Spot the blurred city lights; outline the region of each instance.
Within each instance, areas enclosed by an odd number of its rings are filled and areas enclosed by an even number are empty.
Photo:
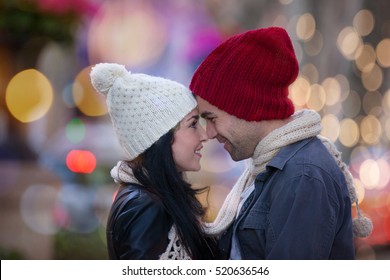
[[[340,130],[339,139],[342,145],[346,147],[352,147],[356,145],[358,143],[359,139],[359,128],[357,124],[354,120],[348,118],[344,118],[340,123]]]
[[[92,64],[99,61],[107,61],[120,63],[126,65],[131,68],[150,65],[157,60],[165,49],[168,40],[167,31],[167,27],[164,20],[157,10],[154,9],[150,1],[133,1],[119,0],[104,3],[101,8],[92,21],[88,36],[88,45],[89,59]]]
[[[25,123],[34,121],[44,116],[51,107],[53,99],[53,90],[50,81],[40,72],[34,69],[29,69],[21,72],[14,76],[9,83],[6,90],[6,103],[9,110],[14,117],[20,121]]]
[[[345,27],[339,34],[339,35],[337,39],[337,45],[340,51],[344,56],[345,58],[350,60],[354,59],[355,53],[358,49],[361,44],[362,44],[361,39],[359,35],[354,28],[349,26],[350,27]]]
[[[59,230],[55,222],[54,215],[57,197],[58,195],[58,190],[51,186],[45,185],[30,185],[24,192],[21,197],[20,210],[21,214],[26,225],[34,231],[43,234],[47,235],[56,233]]]
[[[340,128],[340,124],[336,116],[332,114],[327,114],[329,115],[325,115],[322,119],[322,124],[323,128],[320,134],[330,139],[331,141],[336,142],[339,136]]]
[[[308,41],[314,36],[316,28],[316,24],[313,15],[309,14],[310,13],[305,13],[299,17],[296,27],[296,33],[299,39],[303,41]]]
[[[99,116],[103,115],[107,113],[107,108],[105,100],[105,97],[97,93],[93,88],[91,83],[89,74],[91,70],[91,67],[86,67],[77,75],[73,84],[72,90],[74,102],[79,110],[88,116]]]
[[[360,36],[365,36],[369,35],[372,31],[374,27],[375,23],[375,19],[373,13],[368,10],[364,9],[362,10],[361,10],[357,13],[356,14],[353,19],[353,26]]]
[[[83,173],[88,174],[93,172],[96,166],[96,159],[94,154],[89,151],[85,150],[73,150],[68,153],[68,154],[66,158],[66,164],[69,169],[74,172],[79,173]]]
[[[76,144],[82,141],[84,138],[86,134],[86,129],[85,125],[82,120],[81,120],[78,118],[73,118],[66,126],[66,135],[68,140],[73,143]]]
[[[386,38],[388,39],[384,39],[378,44],[376,48],[377,60],[380,65],[387,68],[390,67],[390,51],[389,53],[390,47],[390,39]]]

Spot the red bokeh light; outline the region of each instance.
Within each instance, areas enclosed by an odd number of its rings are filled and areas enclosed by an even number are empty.
[[[89,151],[85,150],[71,150],[68,154],[66,158],[66,164],[69,169],[74,172],[79,173],[84,173],[88,174],[93,172],[96,166],[96,159],[93,153]]]

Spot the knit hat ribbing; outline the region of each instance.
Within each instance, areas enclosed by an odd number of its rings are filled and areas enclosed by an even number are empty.
[[[220,109],[239,118],[249,121],[256,121],[274,119],[283,119],[292,115],[294,111],[294,105],[288,97],[288,86],[295,81],[299,71],[299,67],[290,38],[284,29],[277,27],[271,27],[250,31],[231,37],[215,49],[200,65],[194,74],[190,84],[190,88],[194,94],[199,96]]]
[[[112,63],[100,63],[93,67],[90,74],[92,84],[96,91],[106,96],[106,102],[111,119],[120,144],[131,160],[137,157],[171,129],[177,125],[183,118],[197,106],[197,104],[190,90],[178,83],[164,78],[129,72],[123,65]]]

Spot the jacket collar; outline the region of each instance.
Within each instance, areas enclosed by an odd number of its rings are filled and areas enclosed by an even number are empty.
[[[316,137],[311,137],[306,139],[305,139],[289,145],[282,148],[280,150],[270,161],[267,165],[267,167],[272,167],[277,169],[282,170],[288,161],[301,149]],[[269,175],[268,168],[267,168],[266,172],[263,172],[259,174],[256,178],[256,180],[264,181],[270,174]]]

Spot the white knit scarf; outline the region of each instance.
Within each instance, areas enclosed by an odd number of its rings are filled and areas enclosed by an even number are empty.
[[[354,222],[354,235],[358,237],[366,237],[372,232],[372,224],[370,220],[362,216],[358,207],[358,200],[353,182],[353,178],[346,165],[341,159],[341,154],[330,140],[319,135],[322,128],[320,115],[314,111],[305,109],[297,112],[291,116],[292,120],[284,126],[274,130],[258,143],[253,155],[247,162],[247,167],[237,181],[227,196],[222,206],[213,222],[204,224],[204,231],[208,234],[214,236],[220,235],[234,221],[240,201],[242,192],[254,182],[256,176],[260,173],[264,171],[267,164],[279,151],[283,147],[296,142],[312,137],[317,136],[322,142],[333,157],[345,176],[349,192],[349,195],[352,203],[356,203],[358,217]],[[170,242],[165,251],[160,257],[160,259],[190,259],[185,249],[182,247],[174,226],[173,225],[168,235]],[[124,183],[137,182],[132,173],[132,171],[128,165],[120,161],[111,171],[111,175],[117,183],[124,182]]]

